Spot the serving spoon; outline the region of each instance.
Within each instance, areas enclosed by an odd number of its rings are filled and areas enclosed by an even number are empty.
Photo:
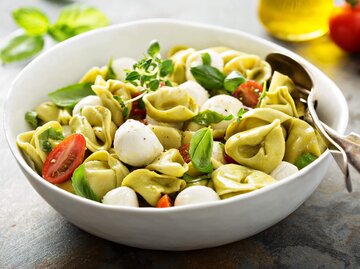
[[[329,149],[331,153],[344,175],[345,185],[348,192],[352,192],[352,187],[349,170],[349,161],[360,174],[360,134],[352,133],[346,136],[341,135],[324,123],[320,121],[316,113],[315,107],[314,92],[317,86],[304,66],[299,63],[288,56],[280,53],[271,53],[266,56],[266,60],[271,66],[274,71],[277,71],[290,77],[298,88],[299,91],[307,96],[308,116],[306,119],[308,122],[312,123],[333,149]]]

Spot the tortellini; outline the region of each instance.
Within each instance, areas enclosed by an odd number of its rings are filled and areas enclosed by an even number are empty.
[[[166,175],[160,175],[155,172],[144,169],[135,170],[125,177],[122,183],[122,186],[126,186],[132,188],[136,192],[142,196],[151,206],[155,206],[163,194],[170,194],[175,193],[183,189],[186,184],[184,180],[172,176]]]
[[[94,67],[89,70],[80,80],[80,83],[94,83],[97,77],[99,76],[105,79],[108,72],[108,68],[109,67],[105,66],[100,68],[98,67]]]
[[[188,169],[188,165],[183,159],[179,151],[178,150],[173,148],[164,152],[159,156],[150,164],[146,167],[146,169],[153,170],[166,175],[177,177],[182,177],[184,174]]]
[[[64,108],[60,108],[55,105],[54,103],[50,102],[45,102],[36,107],[35,111],[37,114],[37,116],[42,122],[46,123],[50,121],[57,121],[61,124],[64,125],[68,125],[69,122],[72,116],[68,110]]]
[[[31,164],[35,170],[39,173],[41,173],[43,166],[43,162],[38,153],[36,150],[33,139],[35,133],[34,129],[33,131],[30,131],[22,133],[17,136],[16,142],[19,148],[23,150],[25,154],[23,155],[27,158],[25,159],[31,159],[26,161]]]
[[[86,146],[90,151],[94,152],[100,150],[107,150],[111,147],[112,143],[115,133],[116,129],[116,125],[112,122],[111,118],[111,114],[110,110],[102,106],[84,106],[79,115],[75,115],[71,120],[69,124],[72,132],[75,133],[79,133],[83,134],[86,140]]]
[[[173,70],[169,76],[169,80],[175,82],[176,84],[180,84],[186,81],[186,64],[187,58],[196,51],[192,48],[185,48],[187,49],[183,49],[179,50],[172,55],[170,59],[174,62],[174,66]]]
[[[254,128],[235,134],[228,139],[225,144],[225,152],[238,163],[247,167],[262,171],[268,174],[272,172],[280,163],[284,157],[285,149],[285,141],[279,119],[276,119],[270,124]]]
[[[165,149],[179,148],[181,146],[182,140],[182,133],[180,130],[170,127],[165,126],[149,125],[149,126],[152,131],[156,136],[162,145]]]
[[[222,199],[231,197],[240,194],[252,191],[266,186],[278,182],[267,174],[263,173],[263,172],[248,168],[244,166],[233,164],[228,164],[222,166],[214,171],[212,174],[212,181],[214,185],[215,190]]]
[[[143,98],[145,104],[146,110],[149,116],[158,121],[165,122],[181,122],[186,121],[190,119],[195,116],[198,112],[198,107],[195,102],[193,98],[184,90],[177,88],[167,87],[163,87],[158,90],[154,92],[146,94]]]
[[[233,71],[237,71],[241,73],[244,77],[248,79],[258,81],[256,82],[262,83],[269,79],[271,75],[271,68],[269,64],[256,55],[247,54],[245,55],[241,55],[234,58],[225,64],[224,69],[224,73],[227,75]]]

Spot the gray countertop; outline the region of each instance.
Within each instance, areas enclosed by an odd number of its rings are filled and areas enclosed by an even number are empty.
[[[350,195],[345,190],[341,173],[334,164],[320,185],[306,202],[284,220],[261,233],[245,240],[216,248],[184,252],[173,252],[142,250],[113,243],[93,236],[72,225],[56,212],[34,191],[21,172],[9,150],[5,138],[1,119],[0,147],[1,152],[0,173],[0,268],[178,268],[360,268],[360,178],[352,169],[354,190]],[[318,67],[340,87],[348,102],[350,110],[350,121],[348,129],[360,133],[360,57],[343,53],[326,36],[310,42],[298,43],[287,43],[274,40],[267,35],[257,20],[256,11],[256,1],[234,0],[217,1],[213,0],[152,1],[140,0],[132,1],[116,0],[93,1],[79,1],[98,7],[108,15],[112,24],[153,17],[178,19],[201,22],[238,29],[273,41],[294,51],[307,59]],[[0,43],[17,28],[10,15],[12,10],[23,5],[41,7],[54,22],[60,9],[71,1],[0,0]],[[23,69],[25,62],[0,66],[0,113],[2,118],[5,99],[12,80]]]

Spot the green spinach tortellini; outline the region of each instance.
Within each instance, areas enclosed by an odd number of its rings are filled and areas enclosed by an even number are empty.
[[[160,175],[155,172],[144,169],[135,170],[125,177],[122,183],[122,186],[126,186],[132,188],[136,192],[142,196],[151,206],[155,206],[163,194],[170,194],[175,193],[183,189],[186,184],[184,180],[172,176],[166,175]]]
[[[225,144],[225,152],[238,163],[247,167],[259,170],[269,174],[280,164],[284,156],[285,150],[285,141],[279,119],[276,119],[270,124],[254,128],[235,134],[228,139]]]
[[[183,159],[179,151],[179,150],[173,148],[162,153],[150,164],[146,167],[146,169],[153,170],[166,175],[177,177],[182,177],[184,174],[188,169],[188,165]]]
[[[102,106],[86,106],[81,110],[80,115],[75,115],[71,120],[69,124],[71,129],[72,133],[79,133],[83,134],[86,140],[86,146],[90,151],[94,152],[100,150],[107,150],[111,147],[112,143],[115,133],[116,129],[116,125],[112,122],[111,118],[111,114],[110,110]]]
[[[165,122],[181,122],[186,121],[192,118],[197,114],[199,109],[194,100],[186,91],[179,88],[163,87],[158,90],[154,92],[146,94],[143,98],[148,115],[152,118],[158,121]]]
[[[277,182],[274,178],[263,172],[248,168],[244,166],[233,164],[229,164],[221,166],[212,173],[212,179],[213,185],[215,190],[222,199],[228,198],[236,195],[256,190]]]

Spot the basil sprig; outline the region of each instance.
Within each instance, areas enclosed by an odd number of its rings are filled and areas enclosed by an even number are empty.
[[[317,157],[310,153],[305,153],[299,157],[295,163],[299,170],[305,167],[317,159]]]
[[[100,201],[96,194],[95,193],[91,188],[88,181],[86,174],[85,164],[81,164],[74,172],[71,179],[72,185],[76,194],[82,197],[92,200],[96,201]]]
[[[203,53],[202,56],[202,61],[203,65],[211,65],[211,55],[210,57],[209,53]]]
[[[242,83],[246,82],[246,79],[237,71],[233,71],[225,78],[224,83],[224,87],[228,92],[233,93]]]
[[[189,155],[190,153],[190,158],[194,167],[199,171],[204,173],[208,173],[212,172],[213,168],[211,161],[212,152],[213,148],[213,139],[212,132],[210,128],[202,128],[196,132],[192,137],[190,144]]]
[[[211,110],[206,110],[202,112],[201,112],[191,119],[192,121],[196,122],[196,123],[204,126],[208,126],[211,124],[215,124],[220,122],[224,120],[228,121],[229,120],[233,119],[233,115],[231,115],[225,116],[221,114]]]
[[[38,115],[35,111],[30,111],[25,113],[25,119],[33,128],[37,128],[39,124]]]
[[[40,147],[44,152],[49,153],[52,149],[52,144],[50,140],[53,140],[60,141],[64,139],[64,137],[61,130],[57,130],[53,128],[48,128],[39,135],[39,141]]]
[[[199,65],[197,66],[191,67],[190,71],[191,73],[194,77],[197,82],[206,89],[209,90],[215,90],[222,89],[224,84],[224,79],[225,77],[222,72],[221,72],[216,68],[210,65]]]
[[[72,108],[82,99],[87,96],[91,95],[95,95],[91,88],[92,83],[78,83],[76,84],[70,85],[50,93],[48,95],[51,101],[59,107]]]
[[[160,45],[156,40],[152,40],[147,51],[147,55],[141,60],[134,64],[133,69],[126,74],[125,80],[131,83],[136,86],[141,86],[147,91],[155,91],[159,88],[161,83],[163,83],[168,86],[172,86],[171,82],[167,79],[167,75],[168,75],[173,71],[174,65],[172,59],[162,60],[160,54]]]
[[[20,61],[35,55],[43,49],[44,43],[44,35],[48,34],[54,39],[59,42],[76,35],[96,28],[108,25],[108,19],[103,13],[95,8],[89,7],[82,5],[75,4],[64,8],[61,12],[57,21],[53,24],[51,24],[46,14],[41,11],[40,9],[32,7],[25,7],[19,8],[13,11],[13,18],[18,25],[23,29],[25,33],[20,35],[14,36],[4,47],[0,49],[0,58],[2,62],[7,63],[16,61]]]

